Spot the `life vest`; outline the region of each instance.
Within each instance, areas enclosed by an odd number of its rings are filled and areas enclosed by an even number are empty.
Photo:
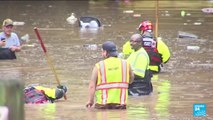
[[[120,58],[111,57],[110,58],[103,60],[105,61],[100,61],[100,62],[96,64],[96,66],[98,69],[98,78],[96,90],[96,96],[97,104],[105,105],[113,103],[122,105],[126,105],[128,98],[128,92],[129,74],[129,67],[130,65],[124,60],[118,59]]]
[[[150,60],[150,65],[157,65],[157,66],[161,64],[162,62],[162,57],[160,53],[158,51],[157,46],[157,42],[154,38],[148,37],[144,37],[142,40],[142,44],[149,56]]]
[[[25,88],[24,92],[25,98],[25,103],[29,103],[36,104],[44,103],[48,102],[48,99],[44,93],[44,91],[35,89],[33,86],[31,87],[32,86]]]

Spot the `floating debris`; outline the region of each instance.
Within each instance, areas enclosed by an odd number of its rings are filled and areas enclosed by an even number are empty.
[[[201,25],[203,23],[199,22],[195,22],[192,24],[197,25]]]
[[[75,23],[77,20],[77,18],[76,18],[74,13],[71,13],[71,16],[66,19],[66,21],[70,24],[75,24]]]
[[[181,12],[181,16],[183,17],[187,14],[186,13],[183,9]]]
[[[178,37],[181,38],[193,38],[198,39],[198,36],[194,34],[181,31],[178,31]]]
[[[141,17],[141,14],[133,14],[133,17]]]
[[[86,49],[93,50],[97,50],[98,48],[99,47],[95,44],[86,44],[82,46],[86,48]]]
[[[201,9],[203,11],[201,12],[208,13],[213,13],[213,8],[205,8]]]
[[[132,10],[127,10],[123,11],[123,13],[134,13],[134,11]]]
[[[201,48],[198,46],[187,46],[187,50],[199,50]]]
[[[25,34],[25,35],[21,37],[21,40],[25,41],[26,43],[29,42],[29,34]]]
[[[15,21],[14,20],[13,25],[20,26],[25,24],[25,22],[21,22]]]

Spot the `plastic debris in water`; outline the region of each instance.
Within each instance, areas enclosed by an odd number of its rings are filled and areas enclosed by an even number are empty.
[[[201,48],[198,46],[187,46],[187,50],[199,50]]]
[[[133,17],[141,17],[141,14],[133,14]]]
[[[15,21],[14,20],[13,25],[20,26],[25,24],[25,22],[21,22]]]
[[[97,50],[98,48],[99,47],[95,44],[86,44],[82,46],[90,50]]]
[[[201,12],[208,13],[213,13],[213,8],[205,8],[201,9],[203,11]]]
[[[181,12],[181,16],[183,17],[187,14],[186,13],[183,9]]]
[[[201,25],[203,23],[199,22],[194,22],[194,25]]]
[[[134,11],[132,10],[127,10],[123,11],[123,13],[134,13]]]
[[[74,13],[71,13],[71,16],[66,19],[66,21],[70,24],[75,24],[75,23],[77,20],[77,18],[76,18]]]
[[[178,31],[178,37],[181,38],[193,38],[198,39],[198,36],[191,33],[184,32],[180,31]]]
[[[25,34],[25,35],[21,37],[21,40],[25,41],[26,43],[29,42],[29,34]]]

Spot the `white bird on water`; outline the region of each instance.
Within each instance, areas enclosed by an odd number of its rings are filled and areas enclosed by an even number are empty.
[[[75,24],[75,23],[77,20],[77,18],[76,18],[74,13],[71,13],[71,16],[66,19],[69,24]]]

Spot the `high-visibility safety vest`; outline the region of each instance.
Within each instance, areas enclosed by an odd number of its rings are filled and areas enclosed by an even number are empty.
[[[105,104],[112,103],[116,103],[122,105],[126,105],[128,98],[128,91],[129,77],[129,72],[130,66],[128,62],[124,60],[114,57],[110,57],[96,64],[96,66],[98,70],[98,78],[97,82],[96,91],[95,96],[96,94],[96,100],[98,104],[107,105]]]
[[[50,98],[56,99],[55,90],[55,89],[43,87],[44,86],[34,86],[37,90],[41,90],[44,91],[45,95],[49,97]]]
[[[134,74],[135,74],[143,78],[144,78],[146,70],[148,69],[149,63],[150,62],[149,57],[147,53],[144,48],[141,47],[140,49],[135,52],[131,53],[131,54],[127,59],[127,60],[130,64],[133,70]]]
[[[155,44],[157,44],[157,48],[158,52],[161,56],[163,64],[164,63],[165,63],[169,60],[170,56],[170,52],[168,47],[161,39],[157,39],[157,43]],[[123,53],[125,57],[123,58],[127,58],[127,56],[128,56],[133,52],[135,51],[131,48],[130,41],[127,41],[123,46],[122,53]],[[153,71],[159,72],[158,69],[159,71],[159,66],[157,65],[149,65],[149,69]]]
[[[123,46],[122,52],[123,54],[125,59],[128,58],[129,55],[133,52],[134,52],[134,48],[133,50],[131,47],[130,41],[127,41]]]

